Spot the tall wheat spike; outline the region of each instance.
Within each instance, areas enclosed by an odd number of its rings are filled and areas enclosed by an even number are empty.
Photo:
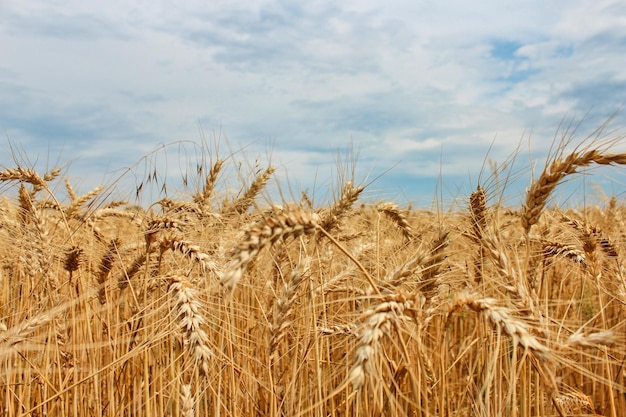
[[[222,211],[222,215],[228,215],[232,213],[239,214],[245,213],[253,204],[254,200],[266,185],[277,168],[270,166],[263,172],[258,174],[249,187],[245,190],[243,194]]]
[[[343,188],[340,198],[332,207],[327,210],[324,210],[320,215],[321,218],[320,223],[321,228],[329,232],[335,227],[336,227],[342,217],[347,215],[347,214],[364,189],[364,186],[354,186],[351,181],[348,181]]]

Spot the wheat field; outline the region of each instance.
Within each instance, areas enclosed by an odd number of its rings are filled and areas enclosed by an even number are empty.
[[[214,158],[202,175],[202,183],[186,197],[160,199],[145,207],[107,199],[104,186],[78,196],[59,168],[40,173],[25,166],[4,167],[0,172],[5,194],[0,205],[0,406],[2,416],[499,416],[626,416],[625,331],[626,206],[618,198],[574,208],[553,206],[549,197],[564,180],[596,165],[626,165],[626,154],[612,152],[612,141],[587,141],[570,151],[561,142],[532,180],[518,207],[504,207],[487,184],[480,184],[453,209],[427,210],[402,207],[391,201],[362,201],[363,185],[343,179],[333,202],[319,207],[304,193],[297,199],[270,204],[262,195],[275,167],[264,167],[234,194],[219,189],[226,161]]]

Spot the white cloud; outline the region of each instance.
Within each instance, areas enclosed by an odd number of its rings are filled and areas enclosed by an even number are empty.
[[[207,129],[224,129],[234,147],[253,143],[256,150],[273,144],[273,152],[289,171],[289,178],[307,188],[318,169],[329,171],[333,153],[352,139],[366,163],[405,172],[405,192],[415,179],[432,171],[443,148],[444,174],[453,177],[479,168],[494,136],[499,157],[513,151],[529,128],[540,150],[565,116],[582,116],[592,107],[589,123],[599,123],[622,104],[626,75],[626,11],[619,1],[571,1],[566,5],[534,1],[484,2],[479,6],[460,1],[432,2],[392,1],[385,3],[358,0],[341,3],[322,1],[303,3],[276,1],[207,2],[185,1],[174,7],[164,2],[11,2],[4,6],[5,23],[0,32],[0,48],[12,59],[0,62],[0,128],[38,153],[47,146],[64,146],[69,158],[81,156],[94,162],[92,167],[111,165],[122,158],[136,160],[158,144],[178,140],[199,140],[198,121]],[[378,188],[396,186],[381,179]],[[614,122],[623,125],[626,119],[622,114]],[[465,161],[454,155],[463,148]]]

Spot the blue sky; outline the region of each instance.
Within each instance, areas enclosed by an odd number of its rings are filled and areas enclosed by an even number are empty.
[[[182,1],[177,3],[148,1],[0,1],[0,125],[6,136],[0,152],[0,164],[14,166],[7,142],[11,141],[20,157],[39,167],[68,163],[67,174],[83,191],[117,176],[163,144],[175,143],[143,160],[123,181],[127,191],[155,167],[174,187],[178,177],[195,164],[203,141],[214,155],[216,138],[222,159],[235,152],[233,160],[252,172],[256,159],[263,168],[271,158],[280,179],[288,176],[290,187],[324,197],[337,181],[337,151],[352,146],[357,157],[357,179],[370,182],[369,197],[421,204],[430,202],[438,188],[446,200],[472,192],[486,158],[504,163],[521,143],[520,166],[541,165],[561,120],[585,120],[576,137],[582,139],[626,102],[626,4],[622,1],[402,1],[270,1]],[[594,179],[612,193],[621,193],[624,183],[616,173]],[[617,130],[626,124],[625,110],[616,115],[611,126]],[[530,171],[526,169],[514,191],[523,192]]]

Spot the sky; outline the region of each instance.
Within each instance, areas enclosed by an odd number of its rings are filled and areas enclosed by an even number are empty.
[[[192,177],[200,161],[206,165],[217,157],[228,160],[235,171],[233,188],[246,183],[257,170],[274,164],[284,194],[298,195],[301,189],[321,200],[337,189],[353,169],[356,183],[367,184],[366,198],[396,201],[401,204],[430,204],[435,196],[448,201],[468,195],[480,181],[490,186],[492,194],[503,179],[489,181],[491,160],[500,166],[508,161],[512,204],[520,202],[533,168],[540,171],[553,141],[570,124],[578,127],[571,139],[576,144],[613,116],[606,135],[622,135],[626,120],[626,69],[626,2],[613,0],[491,1],[350,0],[346,1],[182,1],[175,3],[154,1],[0,0],[0,127],[5,135],[0,145],[0,165],[30,164],[41,170],[61,164],[67,177],[84,193],[98,184],[116,184],[131,196],[155,169],[172,194],[183,176]],[[608,174],[593,175],[593,182],[613,194],[623,193],[625,181],[618,167]]]

